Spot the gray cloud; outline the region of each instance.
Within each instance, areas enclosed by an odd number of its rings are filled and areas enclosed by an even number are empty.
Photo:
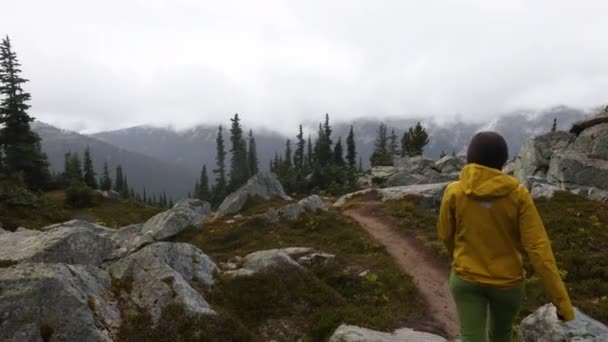
[[[608,86],[608,46],[604,38],[608,30],[608,4],[604,1],[523,0],[507,1],[470,0],[380,1],[339,0],[327,1],[230,1],[162,0],[50,1],[19,0],[4,4],[0,17],[0,33],[10,34],[26,75],[31,81],[27,89],[33,94],[32,113],[41,120],[78,130],[96,130],[123,127],[140,123],[186,125],[224,121],[237,111],[251,124],[289,131],[300,121],[319,120],[326,111],[339,121],[366,116],[431,116],[441,121],[456,115],[470,119],[486,119],[501,112],[526,108],[537,108],[563,104],[585,108],[604,103]]]

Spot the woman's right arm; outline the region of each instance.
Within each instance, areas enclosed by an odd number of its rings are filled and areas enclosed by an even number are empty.
[[[542,221],[534,203],[528,191],[522,185],[520,200],[519,221],[521,242],[529,257],[535,271],[538,275],[543,286],[552,300],[553,304],[557,307],[558,313],[566,322],[575,318],[574,310],[565,286],[560,277],[549,239]]]

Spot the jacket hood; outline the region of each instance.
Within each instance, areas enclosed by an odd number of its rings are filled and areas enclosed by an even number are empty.
[[[462,171],[460,177],[460,184],[466,195],[482,198],[492,198],[503,197],[509,194],[517,188],[520,184],[519,180],[498,170],[487,167],[477,164],[468,164]]]

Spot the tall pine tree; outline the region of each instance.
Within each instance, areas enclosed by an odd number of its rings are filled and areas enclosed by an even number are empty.
[[[219,206],[225,197],[227,193],[226,166],[226,153],[223,135],[223,129],[221,125],[219,125],[216,141],[216,167],[213,171],[215,178],[215,184],[213,188],[212,195],[212,203],[214,207]]]
[[[122,192],[124,188],[124,180],[123,175],[122,168],[121,164],[116,167],[116,172],[114,184],[114,190],[120,193],[122,193]]]
[[[397,134],[396,134],[394,129],[392,129],[391,132],[389,143],[389,150],[392,157],[396,157],[400,155],[399,152],[398,148],[398,144],[397,139],[398,139]]]
[[[198,184],[199,185],[197,198],[204,201],[210,201],[211,197],[209,186],[209,182],[206,165],[203,165],[200,177]]]
[[[230,140],[232,147],[230,151],[231,153],[231,161],[229,177],[229,190],[232,191],[236,190],[248,180],[247,154],[245,141],[243,137],[243,131],[238,114],[235,114],[234,118],[230,119],[232,123],[230,133]]]
[[[347,153],[346,158],[348,165],[351,170],[355,170],[356,168],[357,156],[355,140],[353,127],[351,124],[348,136],[346,141],[347,147]]]
[[[108,163],[107,161],[104,161],[103,171],[102,176],[101,185],[100,183],[101,190],[105,191],[109,191],[112,187],[112,180],[110,176],[109,168]]]
[[[20,77],[21,69],[15,52],[13,52],[10,40],[7,35],[0,46],[0,92],[3,96],[0,106],[0,155],[2,155],[3,167],[5,173],[13,175],[22,175],[27,186],[32,189],[44,189],[50,185],[51,175],[48,168],[49,164],[46,156],[42,151],[39,136],[31,130],[30,123],[35,120],[26,112],[30,107],[27,102],[31,99],[31,95],[23,90],[22,85],[28,81]]]
[[[93,163],[91,156],[90,148],[91,147],[87,146],[84,152],[84,181],[86,185],[93,189],[97,189],[98,187],[96,176],[96,174],[94,170]]]
[[[247,152],[247,161],[249,173],[249,176],[252,176],[258,173],[259,169],[258,162],[257,150],[256,141],[251,129],[249,132],[249,140]]]
[[[334,164],[338,166],[344,166],[345,164],[343,156],[343,148],[342,144],[341,137],[339,137],[337,142],[334,147]]]
[[[392,159],[389,143],[389,139],[387,133],[387,127],[383,122],[378,129],[378,134],[374,146],[374,150],[370,158],[370,162],[372,166],[393,166],[393,157]]]
[[[295,169],[299,172],[301,172],[304,166],[305,153],[306,141],[304,140],[303,129],[302,125],[300,123],[299,128],[299,132],[297,136],[296,137],[297,140],[296,145],[296,149],[294,155],[294,163]]]
[[[402,150],[401,152],[402,156],[407,156],[411,157],[415,156],[419,156],[423,154],[424,148],[429,142],[429,135],[419,121],[414,127],[410,127],[404,134],[401,141],[402,146]]]

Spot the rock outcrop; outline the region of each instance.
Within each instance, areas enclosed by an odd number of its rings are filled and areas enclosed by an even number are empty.
[[[271,209],[264,213],[256,216],[270,223],[277,223],[283,220],[294,221],[300,218],[301,215],[307,211],[314,212],[324,209],[325,205],[322,199],[317,195],[313,195],[301,200],[297,203],[292,203],[278,209]]]
[[[526,184],[539,184],[538,179],[544,179],[550,187],[550,191],[535,191],[544,196],[557,189],[576,193],[597,200],[604,201],[608,200],[608,116],[604,114],[576,124],[571,133],[563,132],[553,132],[533,138],[525,144],[513,164],[513,175]]]
[[[419,156],[417,157],[408,157],[397,159],[394,166],[384,166],[374,167],[365,175],[358,180],[359,185],[364,188],[376,187],[381,186],[390,187],[423,184],[442,183],[456,180],[465,164],[465,161],[460,157],[450,156],[446,156],[436,161]]]
[[[113,332],[120,326],[121,316],[116,302],[109,294],[111,279],[106,272],[96,267],[84,265],[49,264],[35,263],[26,263],[15,266],[0,269],[0,341],[40,341],[44,340],[57,341],[113,341]]]
[[[349,325],[341,325],[330,338],[328,342],[405,342],[447,342],[447,340],[440,336],[424,332],[420,332],[407,328],[400,329],[390,333],[376,331],[360,327]]]
[[[286,200],[291,200],[291,198],[285,194],[284,190],[276,175],[272,173],[259,173],[254,176],[244,185],[236,191],[230,194],[221,204],[216,213],[216,218],[222,217],[228,215],[237,214],[244,206],[250,197],[258,197],[267,200],[278,198]]]
[[[163,308],[170,304],[181,304],[188,312],[202,314],[213,314],[213,311],[203,297],[193,287],[195,283],[200,285],[209,286],[213,284],[213,274],[218,269],[210,258],[193,245],[182,243],[156,242],[110,265],[108,269],[113,279],[119,283],[125,295],[139,307],[144,308],[149,311],[155,322],[159,318]]]
[[[556,309],[552,304],[548,304],[536,310],[522,321],[520,327],[521,339],[525,342],[577,341],[584,342],[601,342],[608,341],[608,327],[586,315],[577,309],[576,312],[576,320],[568,322],[562,322],[557,318]]]
[[[20,228],[14,232],[0,231],[0,301],[0,341],[56,340],[85,341],[113,341],[122,321],[119,307],[135,310],[146,309],[156,322],[163,308],[170,304],[179,304],[190,313],[203,314],[216,314],[195,287],[212,286],[217,268],[211,259],[195,246],[189,244],[157,241],[167,239],[191,226],[200,225],[210,208],[207,203],[191,199],[180,202],[173,208],[157,215],[145,223],[114,230],[85,221],[75,220],[45,227],[38,231]]]
[[[395,200],[399,200],[411,195],[419,196],[421,200],[420,206],[427,208],[436,208],[440,206],[442,197],[446,187],[450,183],[438,183],[436,184],[423,184],[376,189],[374,188],[362,190],[349,194],[343,196],[336,201],[333,205],[335,207],[341,207],[350,200],[358,196],[363,196],[372,193],[376,193],[381,201]]]
[[[58,263],[99,265],[112,254],[112,244],[111,240],[95,233],[91,230],[81,227],[61,227],[45,232],[22,229],[12,233],[0,234],[0,261],[7,263],[37,262],[42,263]]]

